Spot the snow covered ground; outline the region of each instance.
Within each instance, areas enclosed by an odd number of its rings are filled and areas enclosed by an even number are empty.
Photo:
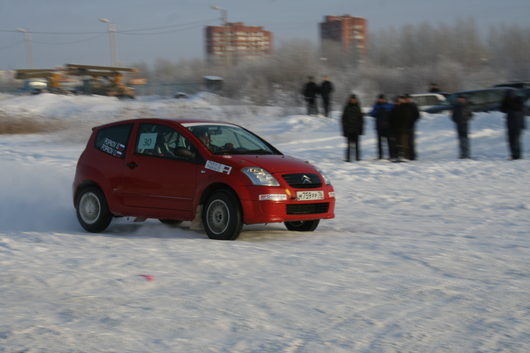
[[[530,161],[508,161],[502,113],[477,113],[472,124],[472,160],[458,160],[455,130],[445,114],[424,116],[418,125],[418,161],[400,164],[373,160],[375,141],[370,123],[363,138],[363,162],[343,163],[344,139],[340,136],[337,111],[332,119],[285,114],[283,108],[228,105],[207,94],[190,100],[148,99],[121,101],[105,97],[69,97],[45,95],[26,97],[0,95],[0,120],[17,119],[64,127],[61,131],[20,135],[0,135],[0,352],[257,352],[530,352]],[[102,234],[88,234],[78,225],[71,201],[71,187],[76,161],[90,133],[90,127],[104,122],[145,116],[150,117],[193,117],[236,122],[260,134],[285,153],[307,159],[327,171],[335,186],[337,197],[336,219],[322,222],[315,233],[290,233],[280,224],[246,226],[235,242],[212,241],[186,223],[174,229],[153,220],[138,224],[119,218]],[[528,132],[524,138],[524,157],[530,157]]]

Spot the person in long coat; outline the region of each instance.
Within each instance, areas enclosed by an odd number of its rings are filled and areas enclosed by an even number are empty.
[[[401,142],[405,156],[408,160],[413,160],[417,159],[417,155],[415,145],[415,128],[416,122],[420,119],[420,115],[419,110],[417,106],[413,101],[412,97],[408,93],[405,97],[405,102],[401,105],[402,109],[402,114],[403,124],[401,134],[402,141]]]
[[[304,86],[302,90],[302,94],[306,102],[307,108],[307,115],[318,115],[317,100],[317,94],[319,93],[319,89],[318,85],[314,82],[314,78],[312,76],[308,76],[308,82]]]
[[[469,130],[469,122],[473,115],[471,107],[467,101],[467,99],[463,94],[457,97],[457,101],[453,106],[451,119],[455,123],[456,127],[457,134],[459,142],[459,158],[463,159],[470,158],[470,150],[468,134]]]
[[[359,138],[364,132],[364,120],[360,105],[356,95],[352,94],[349,98],[348,102],[345,104],[342,115],[342,122],[343,136],[347,138],[346,157],[346,161],[351,162],[351,151],[352,147],[355,148],[355,158],[357,161],[361,160],[360,140]]]
[[[331,81],[329,81],[328,77],[324,76],[322,81],[320,85],[319,92],[322,98],[323,112],[326,117],[329,117],[330,110],[331,104],[331,95],[334,90],[334,87]]]
[[[377,138],[377,143],[378,159],[382,159],[384,155],[384,144],[386,144],[388,148],[389,158],[391,158],[390,128],[390,113],[392,109],[392,104],[388,102],[383,94],[380,94],[377,99],[370,112],[369,115],[375,118],[375,127]]]
[[[502,103],[500,110],[506,114],[507,137],[512,160],[522,159],[521,137],[522,131],[526,129],[525,114],[525,109],[523,97],[513,90],[507,91]]]
[[[404,125],[403,120],[404,113],[403,112],[404,96],[395,97],[394,102],[392,109],[389,114],[389,133],[390,155],[392,161],[397,162],[401,161],[401,157],[404,157],[404,152],[402,144],[402,138],[401,134]]]

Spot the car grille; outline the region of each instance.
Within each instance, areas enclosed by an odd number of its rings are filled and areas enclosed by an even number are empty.
[[[286,205],[286,211],[287,215],[303,215],[318,214],[327,213],[329,209],[329,203],[311,203],[307,204],[290,204]]]
[[[322,185],[320,178],[317,174],[311,173],[297,173],[295,174],[286,174],[282,175],[283,179],[291,186],[295,188],[309,189],[310,188],[320,188]]]

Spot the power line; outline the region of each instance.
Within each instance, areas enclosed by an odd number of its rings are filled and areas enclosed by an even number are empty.
[[[143,28],[120,30],[115,31],[118,33],[131,35],[154,34],[163,33],[176,32],[180,30],[186,30],[190,29],[190,26],[195,26],[209,23],[218,19],[214,18],[208,18],[210,19],[199,20],[187,23],[182,23],[155,27]],[[72,32],[64,31],[31,31],[27,30],[33,34],[46,35],[98,35],[108,33],[101,31],[76,31]],[[12,30],[0,29],[0,32],[5,33],[17,33],[17,30]],[[149,32],[153,31],[170,29],[171,28],[175,29],[162,32],[148,33],[142,33],[145,32]]]

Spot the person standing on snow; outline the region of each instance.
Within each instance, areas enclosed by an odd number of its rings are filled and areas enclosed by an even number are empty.
[[[457,134],[459,142],[459,158],[462,159],[470,158],[470,151],[468,133],[468,123],[471,119],[473,115],[471,107],[467,101],[466,97],[463,95],[459,95],[456,102],[453,106],[451,120],[455,123],[456,127]]]
[[[525,107],[523,97],[514,90],[508,90],[505,95],[500,110],[506,114],[506,121],[508,142],[512,160],[522,159],[521,144],[521,135],[523,130],[526,129],[525,114]]]
[[[389,158],[392,158],[390,139],[389,140],[390,132],[390,118],[389,116],[392,109],[392,104],[388,102],[383,94],[380,94],[377,99],[370,112],[369,115],[375,118],[375,124],[374,124],[377,136],[377,141],[378,159],[382,159],[384,154],[383,149],[384,151],[383,144],[386,144],[388,149]]]
[[[312,76],[308,76],[308,82],[304,86],[302,91],[302,95],[303,95],[306,102],[307,108],[307,115],[318,115],[317,100],[317,94],[319,93],[319,89],[318,85],[314,82],[314,78]]]
[[[329,117],[331,102],[331,94],[334,90],[334,87],[331,81],[329,81],[328,77],[324,76],[320,85],[320,87],[319,92],[322,98],[322,103],[325,117]]]
[[[352,94],[349,98],[348,102],[345,104],[342,115],[342,124],[343,136],[347,138],[346,155],[346,161],[351,163],[351,148],[355,147],[355,158],[357,161],[361,160],[360,143],[359,136],[364,134],[364,120],[360,105],[356,95]]]
[[[410,95],[406,94],[405,97],[405,101],[402,105],[402,114],[403,124],[401,134],[403,150],[406,158],[410,160],[417,160],[417,155],[415,145],[415,126],[416,122],[420,119],[420,115],[419,110],[417,106]]]
[[[392,109],[389,114],[389,132],[390,154],[391,159],[396,162],[399,162],[404,155],[402,143],[402,138],[401,133],[403,129],[403,110],[404,96],[395,97],[394,102]]]

